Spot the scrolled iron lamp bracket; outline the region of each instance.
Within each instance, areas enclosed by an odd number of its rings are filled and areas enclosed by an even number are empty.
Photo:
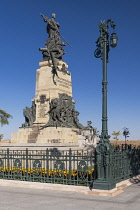
[[[108,53],[110,49],[110,45],[113,48],[115,48],[117,45],[118,38],[115,32],[115,29],[116,25],[115,25],[113,20],[111,19],[106,20],[108,21],[102,21],[99,23],[100,35],[96,42],[96,47],[97,47],[95,51],[94,50],[94,55],[96,58],[100,58],[103,59],[103,43],[106,42],[107,47],[106,52],[107,50],[107,59],[108,57]],[[113,27],[114,32],[110,35],[110,42],[109,39],[109,32],[108,34],[109,22],[112,29]],[[107,61],[108,63],[108,58]]]

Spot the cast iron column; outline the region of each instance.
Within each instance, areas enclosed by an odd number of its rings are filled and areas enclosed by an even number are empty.
[[[102,138],[101,138],[102,140],[106,139],[105,136],[108,136],[108,132],[107,119],[108,121],[107,116],[107,52],[108,54],[107,49],[107,33],[103,33],[102,29],[101,32],[101,36],[103,37],[102,44],[103,55],[102,56],[102,68],[103,72],[102,89],[102,132],[101,134]]]
[[[96,174],[96,179],[93,183],[93,187],[94,189],[98,189],[109,190],[115,187],[115,182],[111,176],[111,164],[112,166],[111,157],[111,152],[113,152],[113,147],[110,143],[109,139],[110,137],[108,134],[108,128],[107,107],[107,70],[108,54],[110,49],[110,45],[113,48],[117,46],[117,38],[118,40],[116,33],[112,33],[109,37],[108,28],[109,23],[112,28],[115,29],[115,25],[113,20],[110,19],[106,21],[101,21],[99,25],[100,33],[100,35],[96,43],[97,45],[97,49],[96,49],[94,54],[96,58],[101,58],[102,60],[102,69],[103,73],[102,86],[102,129],[100,137],[100,141],[96,148],[96,166],[95,170]]]

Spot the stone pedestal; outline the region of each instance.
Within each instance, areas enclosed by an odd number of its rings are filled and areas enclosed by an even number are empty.
[[[58,98],[60,93],[61,94],[65,94],[71,97],[72,97],[71,75],[69,71],[67,71],[68,65],[64,62],[62,60],[58,62],[58,69],[57,74],[53,79],[52,68],[53,66],[51,61],[43,61],[39,63],[40,67],[41,68],[37,69],[36,76],[36,91],[35,98],[33,98],[34,107],[36,107],[36,115],[33,124],[27,127],[27,121],[26,123],[22,125],[18,132],[12,133],[11,139],[11,143],[67,143],[78,143],[78,129],[74,128],[60,127],[47,127],[43,128],[42,126],[46,125],[48,123],[49,119],[50,102],[54,99]],[[25,112],[29,110],[29,111],[33,112],[33,108],[32,108],[26,108]]]
[[[41,130],[39,126],[35,126],[35,125],[29,128],[19,128],[19,131],[17,132],[12,133],[11,143],[41,143],[45,144],[52,143],[78,143],[78,134],[77,136],[78,129],[67,128],[63,128],[59,127],[58,128],[52,127],[48,127]]]
[[[68,67],[68,66],[65,62],[61,61],[59,61],[59,63],[58,68],[59,66],[60,71],[57,71],[58,76],[57,78],[56,74],[53,81],[52,67],[52,63],[47,61],[42,61],[44,62],[40,62],[39,64],[41,68],[37,70],[36,77],[36,95],[34,99],[33,100],[35,101],[36,105],[36,119],[34,123],[40,123],[42,124],[47,122],[49,118],[50,117],[46,114],[49,110],[49,104],[52,99],[58,98],[60,92],[61,93],[65,93],[70,96],[72,97],[72,93],[71,76],[70,72],[66,70]],[[63,66],[65,66],[65,70],[60,70],[62,69],[63,69]]]

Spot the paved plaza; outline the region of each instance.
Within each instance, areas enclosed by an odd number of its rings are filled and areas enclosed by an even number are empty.
[[[35,210],[45,210],[43,209],[50,210],[93,210],[126,210],[124,209],[131,210],[140,210],[140,182],[139,182],[123,189],[124,192],[114,197],[101,196],[91,195],[86,195],[82,193],[73,192],[59,191],[53,190],[35,189],[16,187],[5,186],[1,186],[0,195],[0,210],[22,210],[26,209]]]

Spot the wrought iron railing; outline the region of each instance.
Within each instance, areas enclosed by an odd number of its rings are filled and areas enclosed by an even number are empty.
[[[94,151],[90,152],[86,151],[74,151],[70,149],[69,151],[63,150],[59,151],[58,149],[34,150],[12,150],[6,149],[8,150],[0,150],[0,178],[5,179],[9,179],[22,180],[38,182],[53,183],[58,183],[72,185],[80,185],[89,186],[93,182],[94,176]]]
[[[110,159],[112,170],[112,177],[115,181],[117,183],[123,180],[125,180],[133,177],[140,174],[140,147],[132,145],[126,145],[124,144],[116,147],[115,148],[112,154],[110,154]]]
[[[140,147],[136,147],[131,145],[123,145],[115,147],[112,146],[108,144],[109,145],[109,149],[105,146],[107,145],[99,144],[96,150],[95,157],[96,157],[95,166],[95,179],[101,183],[106,182],[118,183],[119,182],[133,177],[137,175],[140,175]]]

